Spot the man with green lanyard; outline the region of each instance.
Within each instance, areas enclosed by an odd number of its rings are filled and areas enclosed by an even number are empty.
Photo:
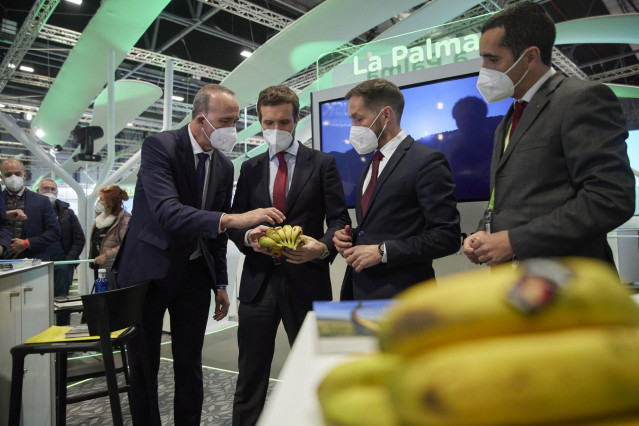
[[[555,35],[554,23],[541,5],[529,2],[519,2],[504,9],[487,20],[483,26],[479,49],[483,60],[477,84],[478,89],[488,103],[513,97],[516,101],[496,130],[490,171],[491,199],[477,231],[464,240],[463,250],[471,262],[494,265],[512,260],[540,257],[579,256],[600,259],[613,264],[612,252],[606,240],[607,233],[627,221],[634,213],[635,193],[635,179],[629,164],[625,140],[628,135],[622,110],[614,93],[605,85],[575,78],[565,77],[551,68],[551,58]]]

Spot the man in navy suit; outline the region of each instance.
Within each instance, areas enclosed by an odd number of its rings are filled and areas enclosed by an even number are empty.
[[[204,87],[195,95],[191,123],[177,130],[163,132],[147,137],[143,144],[131,220],[114,265],[119,286],[130,286],[145,281],[151,281],[145,305],[144,322],[146,347],[155,377],[158,371],[163,318],[166,310],[170,312],[175,390],[175,425],[199,425],[203,398],[202,367],[201,353],[211,298],[211,290],[215,291],[215,319],[220,320],[226,316],[229,303],[226,287],[228,282],[226,256],[227,237],[225,231],[229,228],[244,228],[265,222],[273,224],[284,220],[282,213],[273,208],[252,210],[244,214],[224,214],[230,210],[233,184],[233,165],[223,154],[231,150],[236,141],[235,125],[239,118],[239,107],[232,91],[220,85],[211,84]],[[143,360],[134,345],[131,349],[132,412],[134,424],[147,425],[157,416],[157,404],[149,412],[141,374]]]
[[[262,207],[274,206],[284,212],[287,224],[301,226],[307,243],[277,259],[266,249],[260,248],[258,240],[269,227],[264,225],[251,229],[240,229],[229,231],[230,237],[245,255],[240,291],[238,342],[239,346],[239,373],[233,406],[233,425],[244,426],[255,424],[264,406],[278,325],[282,320],[290,345],[294,342],[307,312],[312,309],[312,300],[332,300],[329,265],[337,254],[332,242],[333,233],[351,223],[344,201],[344,192],[334,158],[303,145],[295,139],[295,129],[299,119],[299,101],[297,95],[286,85],[266,87],[259,95],[257,105],[258,116],[269,151],[245,162],[242,166],[233,205],[232,212],[243,212]],[[325,220],[328,229],[324,231]]]
[[[371,162],[361,173],[357,194],[356,207],[357,229],[347,227],[336,232],[334,238],[335,247],[345,258],[348,265],[341,291],[341,299],[374,299],[389,298],[417,283],[435,277],[431,260],[455,253],[459,249],[461,242],[459,216],[454,195],[455,187],[449,165],[442,153],[416,142],[401,129],[400,122],[405,100],[398,87],[385,79],[374,79],[359,84],[347,93],[349,118],[353,119],[349,142],[359,154],[375,153]]]
[[[7,211],[11,211],[12,224],[11,235],[12,239],[7,257],[16,259],[27,258],[36,258],[44,260],[51,260],[46,248],[55,245],[60,245],[61,230],[55,213],[48,198],[27,189],[24,185],[26,175],[22,161],[11,158],[3,161],[0,167],[6,188],[3,192],[3,197]]]

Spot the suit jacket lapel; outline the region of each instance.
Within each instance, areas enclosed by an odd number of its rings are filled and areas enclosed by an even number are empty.
[[[299,144],[295,166],[290,188],[289,189],[286,199],[285,215],[288,213],[311,175],[314,167],[311,158],[311,150],[301,144]]]
[[[372,209],[376,196],[383,187],[384,183],[399,163],[413,142],[413,137],[407,136],[399,145],[385,166],[382,172],[378,177],[370,199],[367,210],[368,212]],[[364,216],[362,223],[367,219]]]
[[[527,106],[518,124],[509,141],[509,143],[499,162],[500,167],[509,157],[519,142],[536,120],[549,101],[554,91],[564,78],[559,74],[554,75],[544,84],[540,88],[535,94]],[[510,126],[502,125],[501,144],[502,148],[506,133]],[[512,105],[507,116],[508,120],[503,123],[510,122],[513,111]]]
[[[358,187],[356,193],[356,217],[358,225],[360,227],[363,221],[361,207],[361,199],[364,191],[363,186],[368,171],[371,166],[372,160],[369,160],[367,165],[360,174],[359,182]]]
[[[257,194],[261,197],[263,206],[272,206],[272,201],[270,197],[270,161],[269,152],[268,150],[261,155],[254,168],[256,175],[250,178],[255,181],[256,189]]]
[[[182,163],[182,169],[186,171],[188,184],[192,199],[192,205],[196,205],[197,195],[197,186],[194,154],[191,146],[191,142],[189,137],[187,125],[180,129],[178,135],[178,154]]]

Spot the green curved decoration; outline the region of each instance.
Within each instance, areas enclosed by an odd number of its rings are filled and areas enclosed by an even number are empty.
[[[583,44],[606,43],[631,44],[639,44],[639,13],[628,13],[629,14],[599,16],[574,20],[558,23],[556,27],[557,34],[555,44]]]
[[[32,128],[41,128],[45,133],[42,140],[51,145],[63,145],[83,114],[107,82],[109,52],[114,51],[116,67],[122,62],[126,55],[158,16],[170,0],[104,0],[101,6],[91,20],[68,56],[42,103],[36,116],[32,122]]]

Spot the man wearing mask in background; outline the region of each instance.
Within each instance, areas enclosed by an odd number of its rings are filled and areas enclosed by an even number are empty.
[[[348,264],[341,292],[341,300],[377,299],[390,298],[414,284],[435,277],[431,260],[455,253],[461,245],[460,218],[456,206],[455,187],[448,162],[442,153],[415,141],[401,129],[400,124],[405,99],[398,87],[385,79],[374,79],[359,84],[347,93],[349,118],[353,119],[349,141],[360,155],[375,151],[372,161],[361,173],[357,194],[356,207],[357,229],[347,227],[336,232],[334,238],[335,245]]]
[[[223,86],[212,84],[202,87],[195,96],[191,122],[178,130],[166,131],[147,137],[143,143],[131,219],[113,267],[117,272],[117,281],[120,286],[131,286],[150,280],[144,314],[145,343],[150,360],[142,359],[135,345],[131,346],[131,407],[134,425],[159,425],[157,391],[150,397],[156,401],[149,409],[142,374],[142,362],[149,362],[156,378],[160,362],[160,344],[165,310],[170,312],[173,365],[175,379],[174,420],[177,425],[200,425],[203,396],[202,367],[202,348],[211,299],[211,289],[215,292],[215,321],[227,316],[229,303],[226,287],[228,281],[226,257],[227,239],[225,231],[230,228],[246,228],[263,222],[274,224],[282,221],[285,217],[275,208],[259,209],[242,214],[224,214],[230,210],[233,185],[233,165],[224,154],[230,152],[237,140],[235,126],[239,118],[239,107],[233,92]]]
[[[233,407],[233,425],[240,426],[255,425],[264,405],[278,326],[281,320],[292,345],[313,300],[332,300],[329,266],[336,254],[332,241],[333,233],[351,223],[345,205],[344,192],[334,158],[328,155],[306,147],[295,139],[295,129],[299,119],[299,101],[297,95],[286,85],[266,87],[259,95],[257,105],[258,115],[269,151],[243,162],[231,212],[239,213],[258,208],[273,206],[285,214],[287,224],[301,226],[306,237],[306,244],[277,258],[259,246],[259,239],[269,227],[264,225],[249,229],[229,230],[230,237],[245,255],[240,290],[238,341],[239,347],[239,371]],[[329,228],[324,232],[324,221]]]
[[[606,240],[606,234],[632,217],[635,204],[635,178],[630,168],[625,141],[628,135],[623,114],[617,98],[607,86],[591,81],[565,77],[551,68],[551,58],[555,35],[555,25],[542,6],[528,2],[521,2],[508,7],[490,18],[484,23],[480,40],[480,54],[484,59],[476,87],[488,103],[512,97],[516,100],[496,130],[490,171],[491,199],[478,231],[464,240],[464,252],[472,262],[492,265],[513,260],[537,257],[578,256],[597,258],[612,263],[612,252]]]
[[[7,257],[15,259],[28,258],[37,258],[43,260],[51,260],[46,248],[60,244],[60,227],[52,206],[48,198],[27,189],[24,185],[26,175],[22,161],[11,158],[3,161],[0,166],[2,177],[6,187],[2,194],[8,211],[14,211],[14,215],[10,215],[9,218],[17,217],[12,223],[12,239]]]
[[[52,179],[46,178],[41,180],[38,186],[37,193],[44,195],[49,198],[56,214],[61,230],[61,244],[52,246],[47,249],[49,253],[51,260],[78,260],[85,244],[85,236],[78,219],[68,203],[57,199],[58,193],[58,188],[57,183]],[[63,265],[54,265],[54,296],[65,296],[69,294],[69,288],[72,282],[74,271],[76,265],[70,264]]]

